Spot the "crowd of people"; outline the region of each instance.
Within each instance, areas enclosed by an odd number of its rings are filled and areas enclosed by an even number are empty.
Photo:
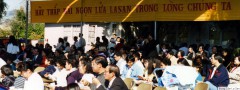
[[[102,43],[99,36],[96,39],[96,43],[91,43],[91,49],[87,51],[85,50],[86,42],[81,33],[78,37],[74,37],[74,43],[70,44],[67,40],[67,38],[59,38],[58,43],[53,47],[47,43],[46,45],[38,44],[34,46],[29,43],[23,50],[13,35],[9,37],[9,42],[5,45],[1,42],[0,60],[1,76],[0,87],[2,88],[16,90],[43,90],[47,88],[51,90],[78,90],[82,89],[93,90],[129,90],[123,80],[127,78],[132,78],[137,85],[144,83],[150,84],[154,87],[159,86],[165,86],[159,78],[164,73],[164,68],[171,66],[183,66],[195,68],[198,74],[195,84],[199,82],[204,82],[208,84],[210,90],[217,90],[218,87],[236,86],[240,85],[240,55],[232,53],[235,48],[223,48],[220,46],[212,46],[201,44],[195,44],[189,45],[186,43],[182,43],[179,47],[173,44],[163,43],[158,43],[149,35],[130,40],[128,41],[123,38],[119,37],[115,34],[114,34],[109,41],[105,36],[102,36]],[[37,72],[33,71],[39,67],[44,67],[44,71]],[[44,79],[51,80],[53,81],[45,85]],[[155,71],[160,68],[163,69],[162,71]],[[57,50],[52,51],[54,47]],[[205,77],[203,81],[203,77]]]

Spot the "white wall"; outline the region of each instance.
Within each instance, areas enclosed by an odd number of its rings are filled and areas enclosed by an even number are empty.
[[[68,34],[64,33],[64,29],[65,31],[70,28],[64,28],[64,25],[82,25],[79,23],[62,23],[60,24],[46,24],[45,27],[44,38],[45,42],[43,43],[49,43],[51,46],[56,45],[58,42],[58,38],[63,38],[64,36],[68,36],[68,41],[70,44],[71,46],[74,43],[73,38],[74,36],[78,36],[81,31],[81,27],[75,28],[71,27],[70,29],[71,33],[69,32]],[[85,38],[86,42],[86,46],[85,51],[88,51],[90,48],[91,42],[88,42],[89,38],[89,31],[90,27],[95,26],[95,33],[94,38],[98,37],[102,38],[100,37],[105,36],[108,38],[110,37],[103,34],[105,33],[103,33],[105,30],[104,25],[98,25],[98,23],[94,23],[88,24],[90,23],[85,23],[83,27],[83,38]],[[94,41],[93,43],[95,43],[95,38]],[[52,49],[55,51],[55,48]],[[78,32],[73,32],[76,31]],[[48,39],[48,42],[47,41]]]

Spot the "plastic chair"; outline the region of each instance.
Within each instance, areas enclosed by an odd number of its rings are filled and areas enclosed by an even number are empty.
[[[42,67],[38,67],[34,69],[34,72],[40,72],[44,70],[46,68]]]
[[[158,87],[160,86],[157,87],[153,90],[167,90],[167,88],[163,87]]]
[[[194,90],[209,90],[209,88],[208,84],[207,84],[203,82],[198,82],[200,83],[196,83],[198,84],[196,85]]]
[[[137,90],[152,90],[152,85],[150,84],[145,83],[141,83],[137,88]]]
[[[131,90],[134,85],[134,80],[131,78],[126,78],[125,77],[124,82],[128,88],[130,90]]]

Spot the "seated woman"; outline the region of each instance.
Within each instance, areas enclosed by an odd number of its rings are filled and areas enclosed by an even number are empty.
[[[91,90],[90,87],[93,86],[92,82],[92,78],[95,76],[91,73],[93,73],[92,68],[91,61],[90,60],[86,58],[82,58],[79,63],[79,67],[77,68],[79,68],[79,72],[83,74],[83,76],[80,82],[78,83],[81,88],[85,90]]]
[[[150,59],[144,59],[143,61],[145,69],[144,70],[144,76],[143,77],[139,76],[139,80],[140,79],[138,83],[145,82],[151,83],[153,79],[154,76],[153,71],[154,67],[153,66],[153,61]]]
[[[0,84],[1,85],[6,88],[8,88],[12,86],[13,86],[15,79],[13,75],[13,71],[10,65],[5,65],[1,67],[1,71],[2,75],[1,78],[3,78],[1,83]]]
[[[237,85],[238,87],[240,84],[240,56],[236,56],[238,57],[235,57],[234,61],[234,65],[235,65],[229,72],[229,76],[230,82],[229,86]]]
[[[55,65],[54,67],[55,63],[55,61],[52,57],[48,57],[44,60],[46,61],[44,62],[47,67],[42,71],[38,73],[43,77],[44,77],[45,74],[53,74],[56,70]]]

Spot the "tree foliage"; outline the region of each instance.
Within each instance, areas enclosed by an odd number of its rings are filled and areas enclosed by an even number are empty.
[[[11,31],[13,35],[17,38],[25,38],[26,24],[26,20],[27,18],[25,13],[23,9],[24,8],[22,8],[18,10],[17,9],[14,17],[11,21]],[[28,26],[28,39],[40,39],[44,37],[44,27],[45,27],[43,23],[29,23]]]
[[[6,15],[6,10],[5,12],[7,5],[3,0],[0,0],[0,20],[5,13]]]

